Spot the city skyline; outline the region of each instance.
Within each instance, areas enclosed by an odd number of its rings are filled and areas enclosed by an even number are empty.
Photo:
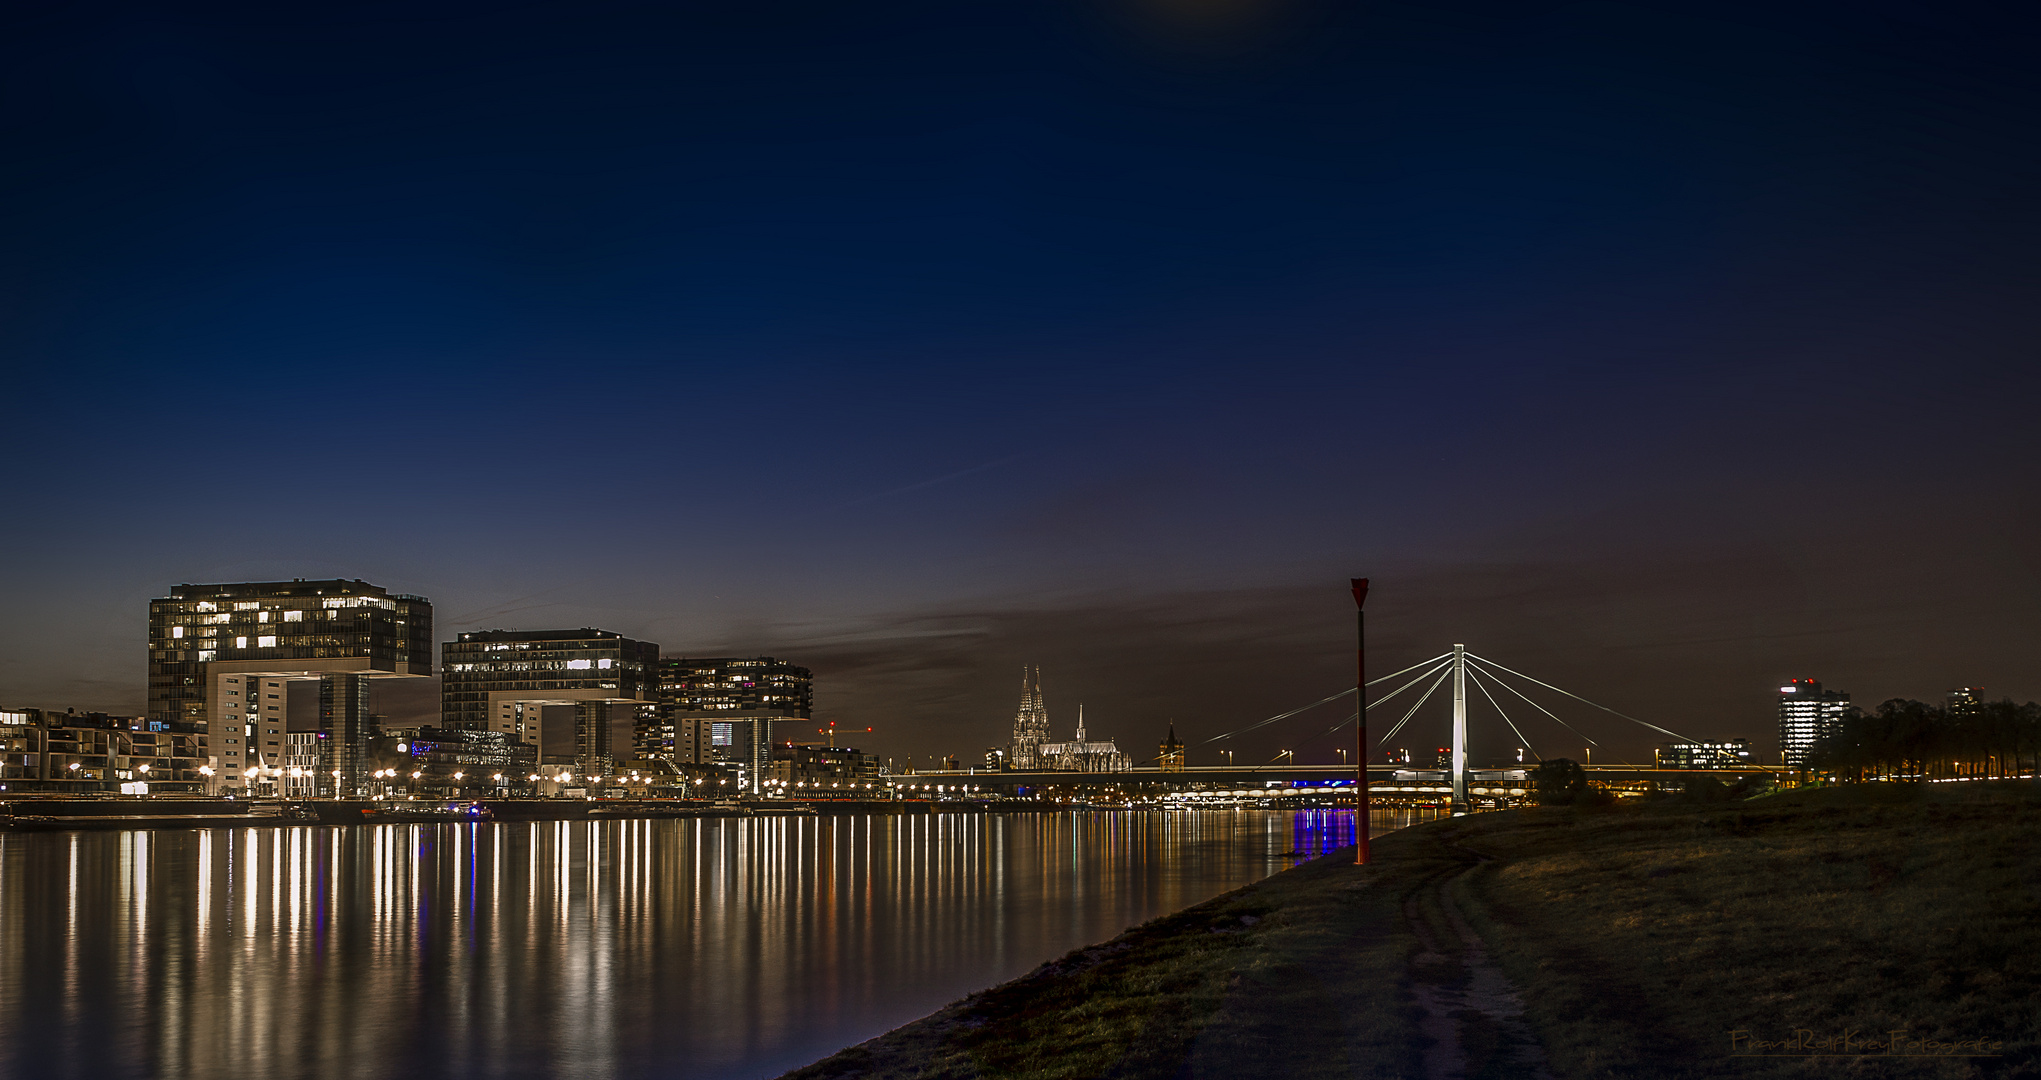
[[[151,730],[196,730],[187,722],[223,708],[213,698],[241,679],[220,672],[264,674],[287,681],[267,683],[286,703],[265,707],[285,713],[266,722],[294,722],[299,730],[312,730],[304,697],[291,706],[288,690],[294,683],[321,682],[318,730],[325,733],[332,721],[331,680],[307,668],[406,667],[401,649],[409,648],[410,677],[397,680],[418,687],[370,700],[370,680],[353,675],[349,709],[360,713],[357,725],[366,725],[372,707],[386,728],[444,727],[451,731],[496,731],[513,741],[539,746],[542,707],[569,710],[575,715],[558,734],[576,744],[572,755],[553,747],[544,753],[602,773],[614,761],[653,756],[684,764],[743,759],[753,776],[764,776],[765,745],[747,723],[744,738],[730,742],[730,732],[716,731],[717,750],[708,745],[714,720],[745,721],[760,714],[806,721],[812,716],[813,686],[810,670],[768,656],[693,658],[664,652],[658,644],[631,640],[609,630],[463,630],[441,644],[437,665],[424,651],[434,633],[428,597],[394,592],[360,579],[294,579],[288,581],[174,586],[169,597],[152,599],[149,604]],[[1752,740],[1748,731],[1766,732],[1766,724],[1749,724],[1732,734],[1691,725],[1671,743],[1646,739],[1623,724],[1610,725],[1593,711],[1572,718],[1590,730],[1570,730],[1556,739],[1535,714],[1520,717],[1523,728],[1538,733],[1525,740],[1517,727],[1505,732],[1500,714],[1483,710],[1476,700],[1470,710],[1470,731],[1478,731],[1474,757],[1479,762],[1506,761],[1513,747],[1526,748],[1534,758],[1576,756],[1568,740],[1603,745],[1603,761],[1639,762],[1638,745],[1649,755],[1662,758],[1668,746],[1680,753],[1683,738]],[[1822,690],[1819,680],[1795,678],[1779,688],[1775,700],[1776,744],[1757,760],[1799,766],[1816,738],[1834,729],[1852,702],[1849,692]],[[1024,665],[1021,713],[1002,738],[987,743],[988,752],[1002,754],[1010,766],[1026,767],[1022,746],[1044,741],[1052,724],[1038,665]],[[873,758],[976,760],[968,742],[985,727],[980,717],[943,728],[944,744],[876,749]],[[1328,731],[1315,733],[1309,717],[1301,730],[1284,731],[1273,737],[1281,752],[1305,751],[1304,761],[1343,753]],[[386,621],[394,617],[396,638],[335,636],[333,616],[355,617],[352,608]],[[1397,740],[1374,739],[1382,760],[1397,760],[1399,753],[1432,741],[1425,722],[1439,719],[1420,711],[1418,724]],[[1210,736],[1243,725],[1212,722],[1209,716],[1190,721],[1198,733],[1189,746],[1210,747]],[[1104,771],[1146,761],[1116,750],[1110,740],[1100,744]],[[1994,701],[1983,687],[1973,683],[1947,689],[1946,701]],[[1256,755],[1265,738],[1230,740],[1208,752]],[[189,705],[173,704],[170,683],[213,687]],[[1804,685],[1829,705],[1817,715],[1793,703]],[[723,670],[731,666],[758,670],[767,683],[734,682],[723,688],[726,678],[750,679]],[[235,749],[213,745],[214,764],[236,774],[244,762],[222,760]],[[388,652],[384,660],[345,659],[358,651]],[[63,706],[0,701],[0,705],[62,711]],[[1076,706],[1077,746],[1085,741],[1081,700]],[[536,666],[561,669],[551,677],[519,674]],[[1144,730],[1150,717],[1137,714],[1121,718]],[[247,741],[257,742],[252,702]],[[710,694],[687,712],[688,695]],[[431,690],[431,705],[418,701],[421,689]],[[159,671],[196,675],[167,680]],[[1581,747],[1578,756],[1592,760],[1593,747]],[[420,616],[404,629],[407,609]],[[321,742],[324,752],[337,751],[341,744]],[[707,679],[696,690],[686,689],[695,679]],[[1174,738],[1176,718],[1164,720]],[[1768,742],[1761,733],[1755,744],[1762,749]],[[1042,748],[1064,754],[1065,745]],[[535,677],[568,681],[526,682]],[[259,636],[263,629],[286,636]],[[773,694],[791,695],[774,704]],[[1869,712],[1874,701],[1857,703]],[[605,701],[626,706],[616,712]],[[824,715],[833,728],[842,722]],[[389,634],[378,622],[375,634]],[[787,740],[775,732],[774,744]],[[1562,713],[1573,707],[1561,700]],[[235,723],[231,735],[243,734]]]

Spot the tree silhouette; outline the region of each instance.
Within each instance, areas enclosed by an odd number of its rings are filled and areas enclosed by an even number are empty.
[[[1557,758],[1546,760],[1532,772],[1535,799],[1541,805],[1572,805],[1580,801],[1588,789],[1586,773],[1580,764],[1569,759]]]

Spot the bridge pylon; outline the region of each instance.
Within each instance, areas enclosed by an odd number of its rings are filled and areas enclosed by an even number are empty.
[[[1451,770],[1451,811],[1455,814],[1464,814],[1470,811],[1466,782],[1466,754],[1467,750],[1466,651],[1464,644],[1455,643],[1452,647],[1453,720]]]

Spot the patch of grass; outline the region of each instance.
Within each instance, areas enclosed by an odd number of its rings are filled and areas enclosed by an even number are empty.
[[[1643,808],[1559,815],[1540,809],[1513,816],[1551,819],[1558,827],[1527,829],[1504,814],[1448,822],[1440,831],[1495,858],[1470,879],[1471,917],[1525,994],[1558,1076],[1794,1076],[1839,1062],[1729,1057],[1732,1031],[1771,1041],[1792,1040],[1796,1031],[1878,1038],[1895,1030],[1937,1040],[1986,1039],[2003,1042],[1998,1059],[1857,1062],[1897,1076],[2031,1075],[2041,1071],[2041,793],[2030,785],[1936,785],[1929,788],[1877,784],[1788,793],[1694,814]]]

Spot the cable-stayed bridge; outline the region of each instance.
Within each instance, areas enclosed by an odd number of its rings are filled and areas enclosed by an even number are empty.
[[[1369,714],[1401,714],[1379,739],[1371,737],[1366,770],[1371,795],[1449,796],[1454,808],[1470,807],[1470,795],[1502,799],[1526,795],[1528,771],[1545,758],[1525,729],[1537,730],[1549,748],[1562,728],[1571,737],[1561,745],[1585,745],[1587,758],[1600,742],[1576,724],[1615,718],[1684,744],[1697,741],[1675,731],[1622,712],[1454,645],[1447,652],[1367,682],[1367,688],[1392,687],[1366,703]],[[904,787],[962,785],[979,791],[1009,793],[1034,789],[1177,789],[1233,787],[1241,794],[1267,794],[1271,788],[1352,788],[1359,778],[1352,762],[1309,764],[1297,762],[1298,753],[1356,723],[1356,710],[1326,728],[1310,732],[1268,761],[1164,767],[1152,759],[1127,769],[1108,772],[967,769],[926,771],[894,779]],[[1494,713],[1528,756],[1515,765],[1475,767],[1467,746],[1470,705]],[[1428,719],[1446,719],[1449,756],[1445,762],[1387,761],[1384,751],[1400,733]],[[1584,767],[1600,782],[1674,778],[1696,772],[1721,778],[1777,771],[1748,761],[1704,770],[1668,770],[1645,764],[1588,762]],[[1317,700],[1250,723],[1195,744],[1206,753],[1227,753],[1222,745],[1249,733],[1291,721],[1356,695],[1350,687]],[[1424,709],[1443,689],[1445,707],[1426,715]]]

